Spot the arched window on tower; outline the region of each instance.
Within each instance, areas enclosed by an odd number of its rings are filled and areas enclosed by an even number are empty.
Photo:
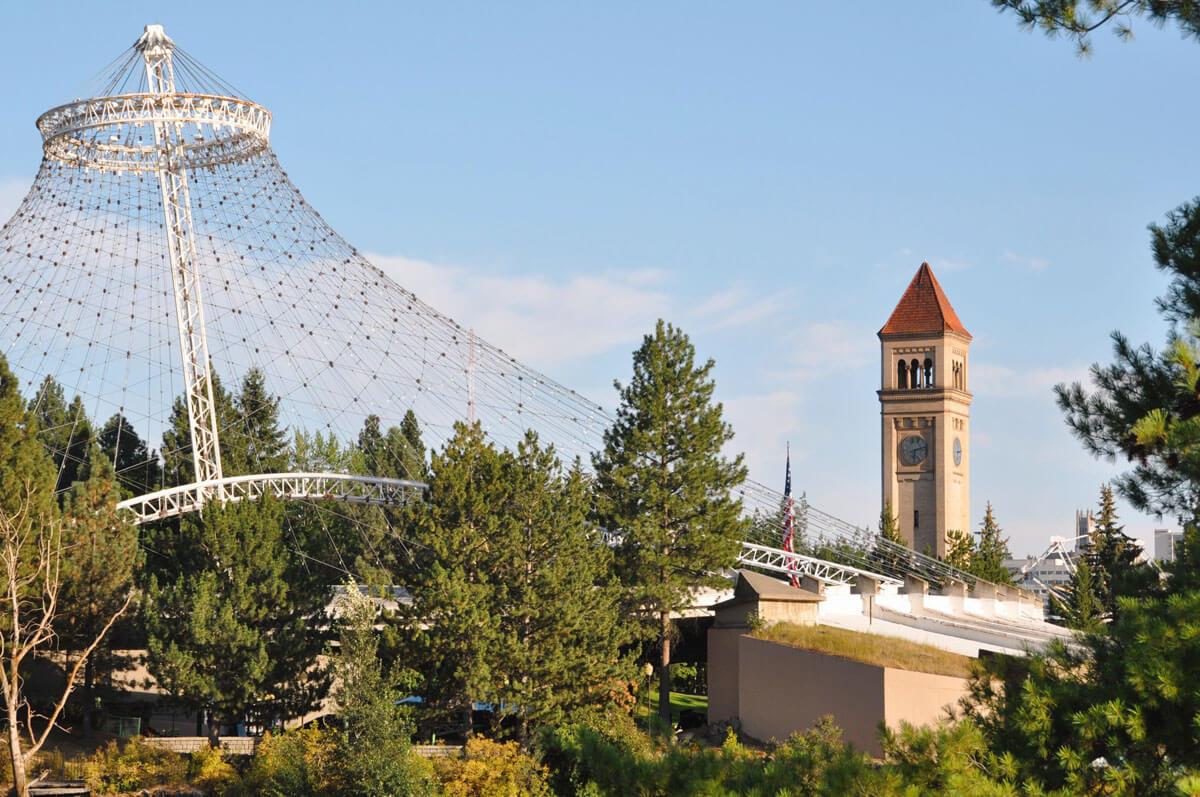
[[[934,370],[933,361],[929,358],[924,359],[924,372],[923,387],[930,388],[934,387]]]
[[[908,389],[908,370],[906,362],[903,360],[898,361],[897,384],[897,389]]]
[[[910,365],[910,388],[915,389],[921,387],[920,382],[920,367],[919,363],[916,359],[912,359]]]

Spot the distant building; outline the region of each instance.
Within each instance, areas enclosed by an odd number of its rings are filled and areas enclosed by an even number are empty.
[[[1070,583],[1073,569],[1072,561],[1078,561],[1078,556],[1066,553],[1063,537],[1052,537],[1050,549],[1039,557],[1030,555],[1023,558],[1013,558],[1005,560],[1004,565],[1009,571],[1017,585],[1034,592],[1044,600],[1050,595],[1051,588],[1064,588]]]
[[[1176,547],[1182,539],[1184,533],[1180,530],[1166,529],[1156,529],[1154,533],[1154,558],[1160,562],[1174,562]]]
[[[1095,530],[1096,523],[1093,511],[1089,510],[1077,510],[1075,518],[1075,551],[1080,552],[1085,552],[1091,548]]]

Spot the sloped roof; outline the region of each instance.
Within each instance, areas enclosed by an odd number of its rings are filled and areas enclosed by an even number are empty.
[[[879,331],[879,335],[901,335],[951,331],[972,338],[959,319],[928,264],[923,262],[884,327]]]
[[[716,609],[762,599],[776,601],[809,602],[819,602],[825,600],[824,596],[792,586],[787,582],[753,571],[742,569],[737,571],[738,576],[732,599],[716,604],[711,608]]]

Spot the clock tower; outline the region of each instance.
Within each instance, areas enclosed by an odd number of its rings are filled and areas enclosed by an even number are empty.
[[[923,263],[878,336],[881,342],[881,388],[878,392],[882,422],[882,491],[884,501],[890,503],[903,538],[917,551],[945,557],[948,530],[970,531],[969,492],[969,407],[973,396],[968,390],[968,350],[971,339],[927,263]]]

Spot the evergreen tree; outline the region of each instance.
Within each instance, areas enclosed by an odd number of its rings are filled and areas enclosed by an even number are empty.
[[[405,414],[399,428],[395,433],[390,428],[387,438],[387,444],[390,450],[397,452],[396,457],[400,463],[399,478],[421,481],[427,479],[426,451],[417,417],[410,408]]]
[[[972,562],[976,556],[974,540],[969,533],[959,530],[947,530],[947,549],[946,562],[953,567],[964,572],[971,572]]]
[[[101,450],[114,468],[117,480],[128,496],[136,496],[159,490],[162,486],[162,471],[157,452],[149,449],[124,416],[119,413],[112,416],[105,424],[96,439]]]
[[[377,612],[370,598],[352,581],[338,601],[340,616],[339,645],[332,664],[338,686],[334,694],[338,707],[337,719],[340,727],[338,747],[346,769],[347,780],[356,793],[366,797],[433,793],[432,785],[422,776],[423,763],[411,750],[410,740],[414,729],[406,708],[399,703],[408,693],[412,675],[385,671],[379,657],[379,638],[375,628]]]
[[[269,394],[262,371],[256,367],[248,370],[241,383],[239,392],[234,396],[229,409],[230,416],[220,431],[223,470],[228,475],[282,472],[286,467],[288,459],[288,434],[279,422],[279,398]]]
[[[62,580],[55,626],[61,646],[68,651],[81,651],[93,642],[128,600],[135,571],[142,558],[137,529],[115,506],[122,496],[112,467],[97,446],[93,445],[81,471],[82,480],[75,483],[67,494],[64,509],[65,533],[69,539],[62,558],[60,575]],[[87,660],[84,671],[83,694],[88,719],[84,729],[89,733],[94,726],[95,688],[98,674],[110,672],[116,664],[109,646],[100,644]]]
[[[1096,598],[1099,602],[1103,618],[1112,618],[1117,614],[1119,598],[1137,593],[1144,593],[1150,587],[1149,580],[1155,578],[1147,569],[1136,564],[1141,549],[1133,539],[1124,533],[1124,527],[1117,524],[1117,517],[1113,492],[1109,485],[1102,485],[1096,527],[1091,536],[1091,546],[1086,556]]]
[[[517,708],[517,737],[524,743],[530,728],[559,723],[577,706],[602,704],[617,682],[631,680],[631,671],[620,655],[620,648],[631,639],[631,630],[619,613],[619,588],[612,574],[612,554],[586,522],[591,503],[589,486],[578,465],[565,473],[552,447],[542,447],[535,433],[529,431],[514,454],[505,453],[505,479],[512,496],[504,508],[503,536],[490,550],[495,563],[488,573],[493,583],[502,585],[496,610],[500,616],[498,647],[493,687],[502,702]]]
[[[890,499],[885,499],[885,503],[879,517],[878,530],[879,541],[869,557],[871,562],[883,572],[890,574],[902,572],[905,568],[910,557],[907,553],[909,547],[903,538]]]
[[[1068,627],[1085,632],[1096,632],[1102,628],[1105,615],[1104,607],[1097,595],[1096,582],[1093,578],[1091,568],[1086,557],[1080,560],[1072,574],[1070,583],[1067,589],[1065,600],[1055,599]]]
[[[73,664],[65,668],[64,686],[58,695],[41,695],[41,705],[45,707],[40,729],[27,724],[33,717],[24,680],[35,657],[52,645],[63,580],[63,556],[71,541],[64,538],[63,524],[55,494],[56,470],[40,439],[37,413],[27,410],[15,377],[0,356],[0,582],[0,690],[4,704],[8,743],[15,792],[22,797],[29,795],[28,764],[45,743],[59,719],[83,667],[119,615],[126,610],[131,593],[91,639],[78,650]],[[111,503],[100,508],[106,513],[112,510]]]
[[[885,499],[885,503],[880,515],[878,529],[880,537],[891,542],[901,545],[907,545],[899,529],[898,519],[894,513],[890,499]]]
[[[500,635],[500,616],[496,610],[497,590],[504,586],[495,581],[490,569],[500,540],[505,539],[503,510],[514,496],[506,478],[504,458],[486,439],[478,423],[471,426],[456,424],[453,435],[432,458],[431,469],[434,474],[424,500],[405,507],[405,526],[414,542],[402,579],[412,596],[412,603],[398,611],[405,630],[405,646],[423,680],[424,715],[446,719],[467,735],[471,732],[471,701],[492,691]]]
[[[57,472],[55,491],[61,496],[79,477],[79,472],[88,453],[92,435],[91,425],[79,396],[75,397],[68,407],[61,387],[52,377],[48,376],[43,381],[38,392],[30,402],[29,408],[38,420],[41,439],[51,457]]]
[[[741,455],[730,461],[721,456],[721,449],[734,435],[722,418],[722,406],[712,402],[714,385],[710,378],[713,360],[697,367],[694,349],[684,333],[661,320],[633,356],[633,379],[627,387],[614,383],[622,396],[615,423],[605,434],[603,451],[593,456],[598,488],[598,516],[601,524],[623,535],[617,550],[618,571],[629,592],[629,610],[640,615],[659,643],[659,714],[665,725],[670,725],[671,613],[689,607],[692,588],[725,583],[721,573],[732,566],[748,524],[742,517],[740,504],[731,494],[747,475]]]
[[[163,435],[162,454],[164,485],[170,487],[193,483],[195,479],[189,418],[185,397],[179,395],[173,403],[167,428]],[[224,475],[236,475],[225,466],[227,458],[244,463],[246,455],[231,451],[230,446],[236,446],[237,430],[233,398],[225,389],[216,372],[210,372],[218,427],[218,434]]]
[[[1200,197],[1170,213],[1166,225],[1151,225],[1152,247],[1156,266],[1170,278],[1167,293],[1158,300],[1158,309],[1167,322],[1171,342],[1166,351],[1158,354],[1148,345],[1134,347],[1120,332],[1113,332],[1114,362],[1110,365],[1094,364],[1091,369],[1092,387],[1088,391],[1079,383],[1054,388],[1068,425],[1091,454],[1111,460],[1124,457],[1134,467],[1114,480],[1115,490],[1140,511],[1189,518],[1200,516],[1200,445],[1196,444],[1200,398],[1200,353],[1191,319],[1200,318]]]
[[[968,571],[985,580],[998,584],[1012,584],[1012,575],[1004,565],[1005,560],[1011,558],[1007,538],[1002,536],[1002,530],[996,522],[990,502],[988,501],[984,519],[981,523],[978,541],[975,546]]]
[[[296,717],[315,706],[328,684],[322,672],[312,669],[323,644],[314,626],[319,624],[328,593],[302,575],[284,544],[283,507],[269,496],[252,501],[206,505],[201,515],[187,515],[169,552],[175,572],[151,575],[146,591],[146,617],[150,671],[161,686],[190,708],[210,708],[219,722],[232,726],[249,716],[265,720]]]
[[[1091,54],[1090,33],[1111,23],[1118,37],[1125,40],[1133,38],[1132,17],[1142,16],[1159,25],[1174,22],[1185,36],[1200,38],[1200,12],[1195,3],[1188,0],[990,0],[995,7],[1015,12],[1022,26],[1043,31],[1051,36],[1064,35],[1074,41],[1080,55]]]
[[[371,413],[366,418],[357,438],[357,446],[362,455],[365,466],[365,474],[373,476],[380,476],[384,466],[383,447],[383,437],[380,416]]]

